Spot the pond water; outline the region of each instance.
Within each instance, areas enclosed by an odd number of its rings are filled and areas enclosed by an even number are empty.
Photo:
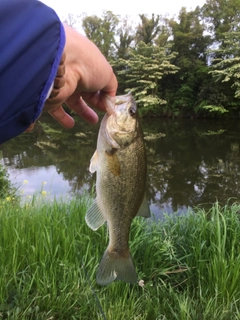
[[[176,211],[180,214],[199,205],[207,209],[217,200],[223,205],[231,198],[230,203],[239,200],[240,182],[240,124],[238,120],[224,120],[161,119],[143,119],[142,124],[145,136],[148,164],[147,196],[152,212],[159,218],[164,212],[169,214]],[[95,149],[99,125],[91,126],[82,121],[78,120],[74,129],[66,130],[46,115],[32,133],[23,134],[5,143],[0,146],[0,161],[7,167],[11,181],[18,186],[24,197],[32,196],[36,192],[46,191],[49,197],[70,196],[74,193],[94,192],[95,175],[91,174],[88,169],[90,159]]]

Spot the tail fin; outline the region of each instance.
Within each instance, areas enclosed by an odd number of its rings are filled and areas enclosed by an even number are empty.
[[[126,255],[117,254],[116,252],[112,253],[107,249],[104,254],[101,261],[97,271],[97,283],[101,285],[107,285],[116,280],[122,280],[129,283],[136,284],[138,279],[130,252]]]

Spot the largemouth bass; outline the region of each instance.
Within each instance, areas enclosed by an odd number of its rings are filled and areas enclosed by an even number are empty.
[[[104,117],[101,123],[97,143],[97,148],[90,162],[90,172],[96,172],[96,192],[97,196],[91,208],[87,211],[86,218],[86,222],[91,229],[96,230],[107,221],[109,233],[109,244],[104,254],[97,271],[97,282],[101,285],[106,285],[117,279],[125,281],[129,283],[137,283],[138,279],[132,259],[128,244],[130,229],[133,218],[137,215],[148,217],[150,216],[149,207],[145,195],[146,173],[146,157],[143,136],[139,121],[136,103],[130,93],[126,95],[115,97],[115,102],[109,98],[107,101],[108,105],[108,112]]]

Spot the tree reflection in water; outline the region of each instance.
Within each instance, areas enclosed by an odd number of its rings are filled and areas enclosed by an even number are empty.
[[[240,158],[239,149],[240,125],[238,120],[195,120],[187,119],[175,120],[162,119],[142,119],[146,142],[148,165],[148,173],[147,196],[151,204],[151,208],[155,215],[161,215],[163,211],[169,213],[174,211],[185,212],[187,208],[201,205],[207,208],[217,200],[223,205],[232,197],[232,202],[238,200],[239,192],[239,172]],[[74,129],[68,130],[62,128],[48,117],[37,125],[33,133],[22,135],[0,146],[2,161],[8,168],[11,177],[17,176],[25,168],[24,172],[34,171],[36,176],[41,169],[48,168],[50,178],[51,172],[56,171],[59,175],[55,185],[54,178],[51,183],[51,191],[53,195],[57,193],[60,182],[68,182],[68,193],[80,193],[84,190],[91,191],[95,181],[95,175],[91,175],[88,169],[91,157],[95,149],[99,125],[91,126],[78,119]],[[43,181],[38,181],[40,186]],[[34,173],[31,178],[34,179]]]

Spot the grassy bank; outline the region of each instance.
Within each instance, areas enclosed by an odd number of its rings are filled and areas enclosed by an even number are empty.
[[[86,209],[89,205],[89,201],[86,197],[82,200],[74,199],[69,202],[58,201],[44,203],[36,200],[20,207],[10,201],[2,200],[0,204],[0,319],[67,319],[112,319],[161,320],[208,319],[229,320],[240,319],[240,233],[239,214],[240,206],[236,204],[230,207],[219,208],[216,203],[208,213],[197,209],[194,214],[182,217],[168,218],[163,222],[147,224],[140,218],[136,218],[132,226],[131,239],[131,249],[139,277],[145,281],[145,287],[117,282],[102,288],[95,282],[96,269],[107,244],[106,227],[94,232],[87,227],[84,220]]]

